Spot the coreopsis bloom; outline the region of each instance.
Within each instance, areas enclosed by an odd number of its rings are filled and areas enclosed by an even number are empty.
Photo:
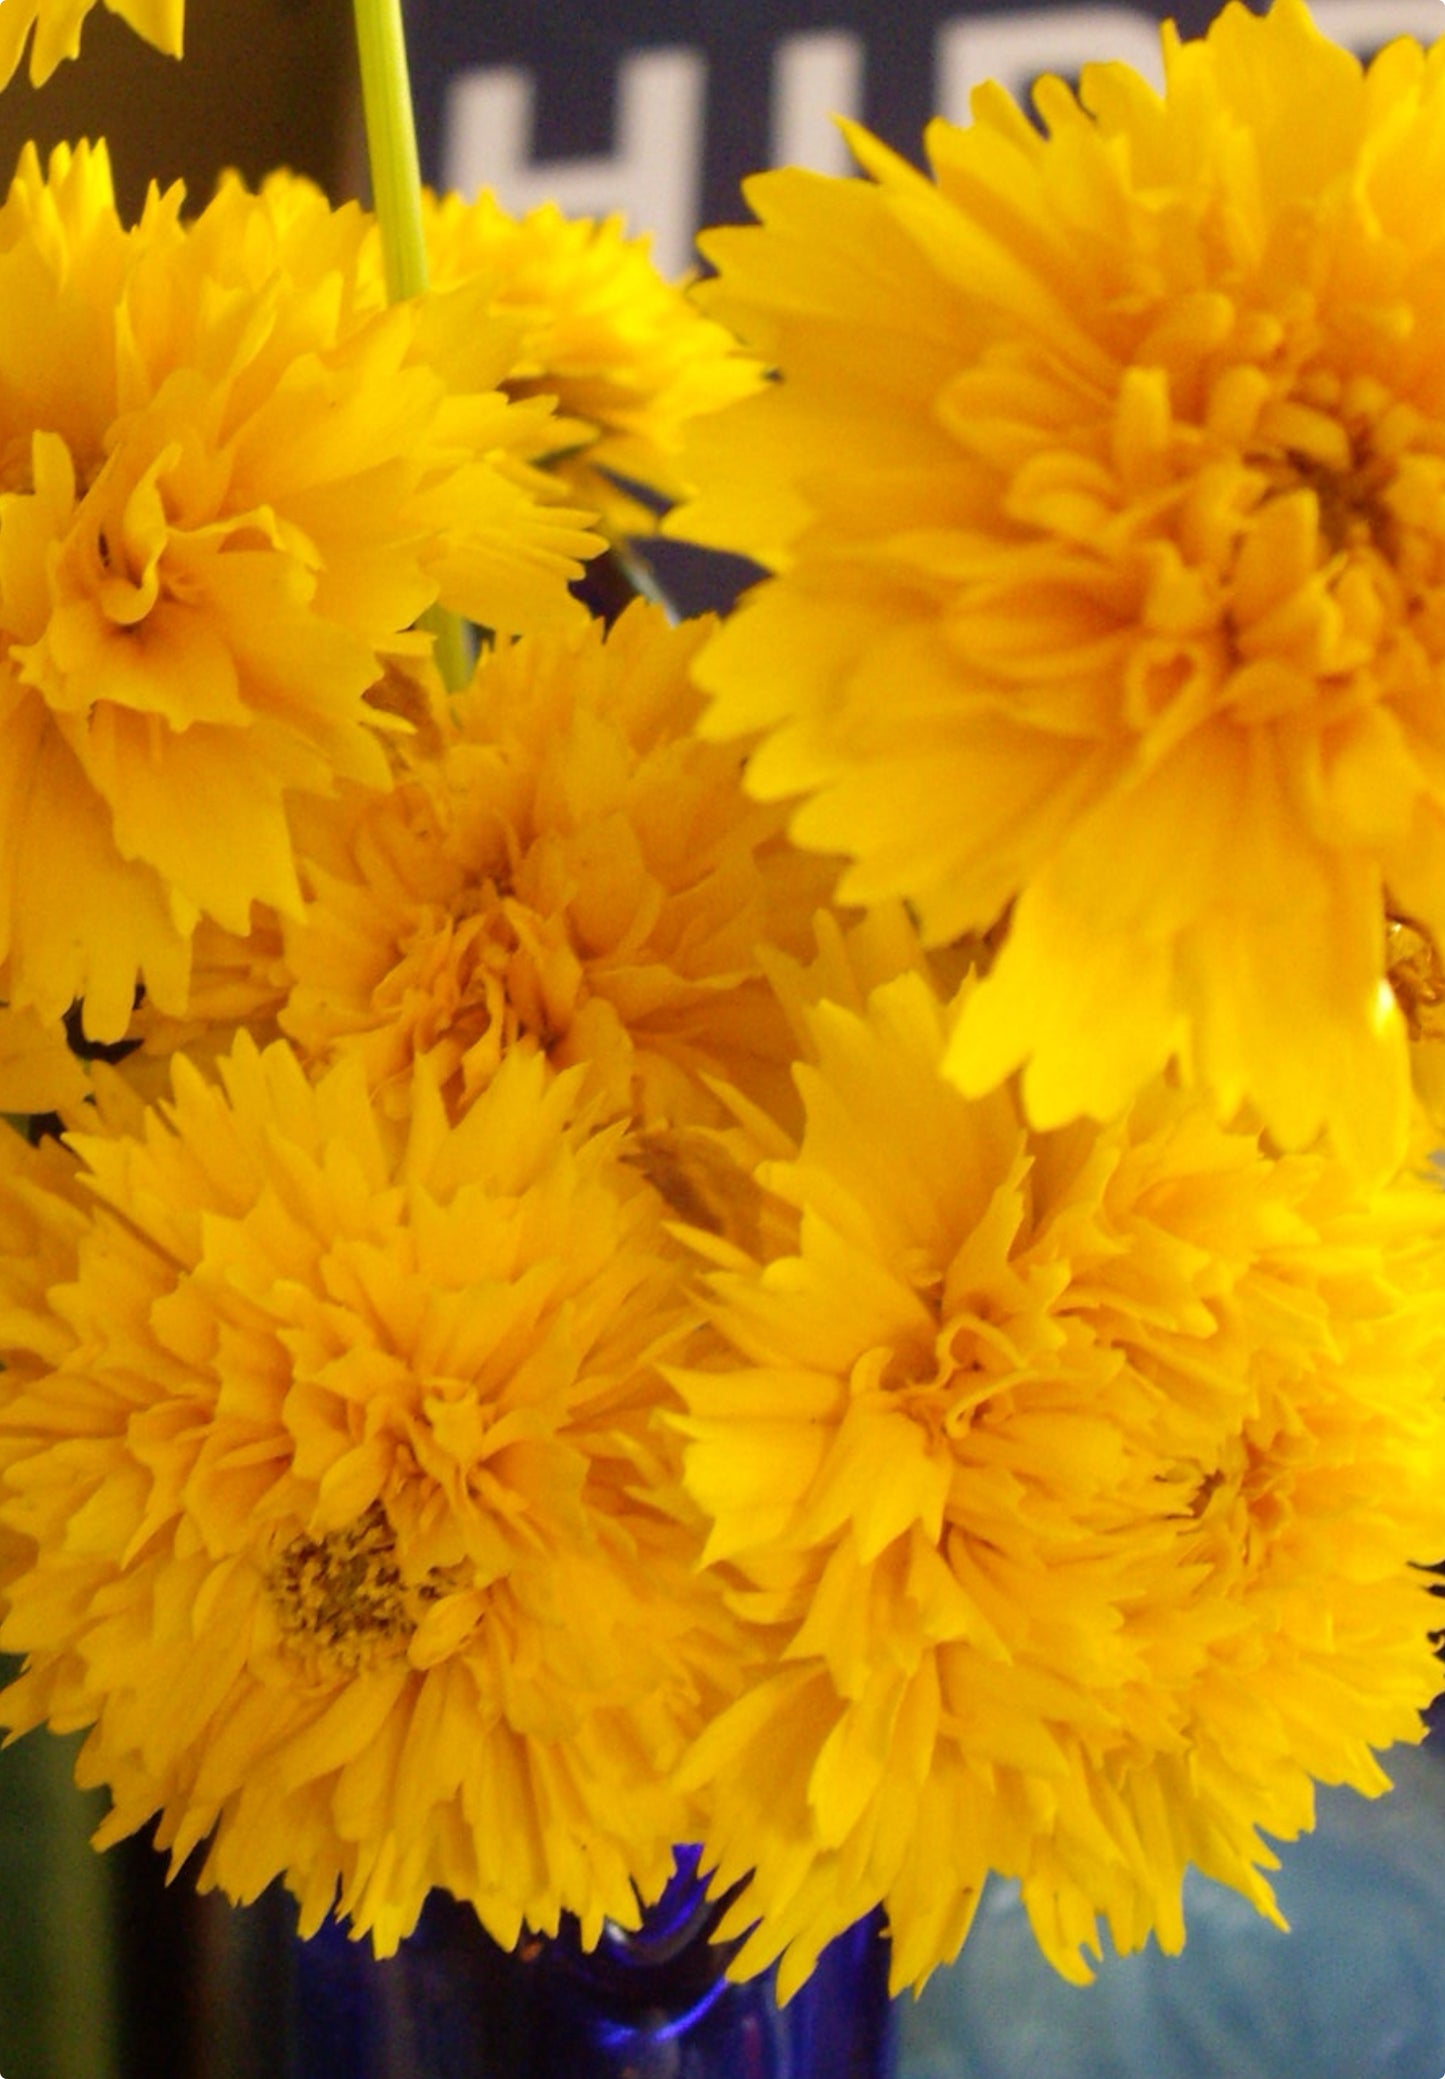
[[[310,895],[302,918],[282,931],[292,986],[278,1022],[313,1064],[354,1052],[384,1107],[409,1105],[415,1060],[426,1060],[454,1115],[465,1107],[518,1043],[542,1051],[556,1068],[583,1062],[604,1112],[671,1126],[715,1112],[705,1081],[719,1077],[761,1100],[785,1102],[793,1041],[760,965],[762,947],[801,952],[833,881],[830,869],[787,845],[781,812],[752,802],[742,788],[738,757],[692,733],[700,703],[688,671],[710,623],[670,626],[661,611],[636,603],[609,633],[593,622],[573,636],[527,638],[486,653],[430,746],[403,752],[397,787],[385,797],[355,789],[309,820],[305,871]]]
[[[185,1011],[190,940],[200,917],[244,933],[254,902],[294,913],[300,901],[289,820],[291,802],[346,781],[385,787],[391,772],[377,732],[396,723],[366,698],[389,657],[419,645],[411,624],[435,600],[507,630],[565,621],[576,556],[598,546],[534,464],[548,411],[454,379],[453,339],[486,324],[472,304],[372,309],[359,289],[367,226],[358,210],[333,212],[301,183],[257,197],[230,180],[193,224],[181,220],[181,190],[152,194],[136,227],[119,220],[103,147],[56,152],[46,171],[28,150],[0,216],[0,997],[51,1025],[79,998],[87,1037],[108,1042],[124,1034],[138,986],[166,1013]]]
[[[669,1769],[709,1697],[721,1626],[676,1492],[675,1444],[653,1419],[668,1397],[655,1367],[684,1323],[657,1197],[577,1102],[577,1080],[517,1051],[457,1126],[424,1086],[404,1127],[379,1117],[353,1061],[312,1084],[283,1044],[261,1052],[242,1037],[215,1083],[178,1062],[172,1102],[34,1152],[11,1133],[0,1145],[0,1525],[28,1562],[8,1565],[3,1646],[28,1658],[0,1705],[7,1726],[91,1727],[78,1773],[111,1789],[102,1846],[157,1818],[156,1840],[177,1865],[208,1840],[200,1882],[248,1901],[279,1873],[299,1898],[307,1932],[335,1907],[384,1954],[408,1931],[433,1884],[469,1901],[501,1943],[574,1911],[593,1940],[605,1915],[635,1926],[637,1896],[660,1888],[690,1821]]]
[[[1076,1979],[1103,1916],[1118,1949],[1182,1943],[1181,1878],[1191,1862],[1274,1916],[1266,1842],[1310,1826],[1313,1780],[1385,1788],[1373,1750],[1416,1737],[1439,1680],[1430,1640],[1439,1613],[1421,1566],[1445,1552],[1445,1197],[1415,1175],[1369,1196],[1337,1158],[1318,1152],[1278,1157],[1159,1082],[1119,1122],[1030,1130],[1010,1086],[970,1101],[941,1073],[951,1016],[917,973],[875,990],[866,1009],[816,1006],[801,1145],[759,1177],[795,1213],[796,1242],[764,1263],[705,1235],[720,1346],[711,1364],[682,1369],[687,1487],[712,1523],[708,1549],[763,1657],[746,1690],[703,1734],[688,1769],[714,1802],[706,1848],[722,1886],[755,1872],[728,1923],[749,1934],[741,1969],[781,1956],[785,1996],[825,1942],[881,1900],[889,1915],[895,1988],[921,1982],[959,1947],[988,1872],[1015,1877],[1044,1953]]]
[[[1233,3],[1196,43],[1164,31],[1164,98],[1124,65],[1086,67],[1077,96],[1056,79],[1036,89],[1041,131],[996,87],[979,90],[971,126],[930,128],[931,181],[854,131],[864,181],[776,171],[750,187],[762,227],[715,232],[706,247],[722,274],[706,305],[779,367],[778,383],[720,417],[693,459],[704,497],[679,524],[701,539],[767,556],[775,568],[699,663],[712,733],[767,732],[749,777],[762,796],[808,794],[792,828],[801,842],[851,854],[845,898],[906,897],[935,945],[1008,922],[1000,956],[958,1023],[948,1070],[968,1092],[986,1090],[1018,1066],[1034,1123],[1113,1114],[1169,1059],[1229,1117],[1249,1100],[1281,1144],[1301,1147],[1328,1125],[1354,1160],[1381,1171],[1403,1146],[1407,1113],[1406,1023],[1387,985],[1386,916],[1403,916],[1445,946],[1445,782],[1438,717],[1445,680],[1445,277],[1438,263],[1437,141],[1445,111],[1445,48],[1395,42],[1367,69],[1316,31],[1301,0],[1278,0],[1264,19]]]
[[[0,10],[0,88],[8,84],[18,67],[28,37],[32,31],[28,74],[33,85],[42,85],[64,59],[78,56],[82,27],[96,0],[8,0]],[[181,56],[184,24],[184,0],[105,0],[105,5],[153,46],[170,56]]]
[[[475,198],[424,196],[424,222],[431,282],[439,294],[464,284],[485,288],[493,315],[517,324],[516,345],[504,386],[513,397],[544,396],[558,402],[557,447],[552,465],[583,504],[597,507],[610,532],[621,535],[652,530],[656,512],[627,489],[640,486],[656,502],[672,502],[689,488],[681,463],[687,425],[758,389],[763,372],[724,327],[702,315],[684,292],[658,274],[646,236],[627,237],[621,218],[570,219],[549,203],[515,219],[486,191]]]

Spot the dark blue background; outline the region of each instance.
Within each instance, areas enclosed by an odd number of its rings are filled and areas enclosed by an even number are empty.
[[[651,47],[685,45],[703,51],[709,67],[703,177],[703,222],[735,219],[742,213],[737,190],[744,175],[767,163],[772,53],[783,36],[809,30],[842,29],[857,33],[868,47],[863,120],[898,149],[914,154],[924,125],[935,109],[934,43],[941,24],[1010,12],[1003,0],[746,0],[406,0],[415,87],[428,178],[438,180],[446,81],[467,66],[523,65],[535,71],[538,87],[532,152],[540,162],[607,153],[613,144],[616,70],[625,53]],[[1134,0],[1128,9],[1142,20],[1174,19],[1185,36],[1201,34],[1218,9],[1208,0]],[[1068,0],[1029,0],[1029,12],[1078,13]]]
[[[864,121],[901,150],[911,150],[934,109],[934,40],[940,24],[960,17],[1008,12],[997,0],[984,7],[952,0],[717,0],[519,0],[408,0],[407,13],[418,113],[431,180],[438,178],[445,81],[467,65],[522,64],[536,69],[538,83],[534,156],[546,160],[606,153],[614,135],[614,89],[619,59],[631,50],[672,44],[701,48],[708,60],[708,116],[704,163],[704,218],[710,222],[739,216],[738,187],[743,175],[767,163],[771,54],[783,35],[809,29],[849,29],[861,35],[868,48]],[[1139,15],[1175,19],[1186,34],[1200,33],[1216,11],[1206,0],[1137,6]]]

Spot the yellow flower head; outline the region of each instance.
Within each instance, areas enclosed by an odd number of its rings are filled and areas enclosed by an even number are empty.
[[[1190,1862],[1274,1914],[1261,1831],[1288,1838],[1312,1823],[1312,1779],[1383,1789],[1372,1749],[1415,1737],[1438,1680],[1429,1637],[1439,1609],[1415,1567],[1445,1551],[1445,1201],[1433,1182],[1411,1178],[1368,1198],[1334,1157],[1275,1157],[1159,1083],[1117,1124],[1031,1132],[1009,1088],[969,1101],[940,1073],[949,1019],[914,973],[875,990],[866,1013],[825,1003],[812,1013],[816,1064],[800,1071],[808,1121],[795,1159],[764,1164],[761,1180],[800,1211],[791,1252],[712,1273],[721,1345],[712,1368],[683,1370],[688,1489],[713,1523],[708,1550],[765,1655],[749,1689],[702,1735],[688,1773],[715,1801],[707,1845],[724,1884],[756,1871],[730,1922],[756,1922],[741,1967],[783,1954],[782,1989],[800,1982],[822,1945],[881,1899],[890,1919],[895,1987],[917,1984],[958,1949],[989,1871],[1016,1877],[1043,1951],[1073,1978],[1103,1916],[1119,1949],[1182,1943],[1181,1880]]]
[[[83,24],[96,0],[7,0],[0,8],[0,88],[8,84],[16,71],[32,27],[35,33],[30,47],[29,76],[33,85],[42,85],[64,59],[78,57]],[[184,24],[184,0],[104,0],[107,7],[156,48],[171,56],[181,56]]]
[[[538,1048],[558,1067],[584,1061],[608,1115],[632,1112],[650,1124],[712,1114],[702,1079],[720,1075],[761,1099],[783,1099],[792,1040],[758,963],[761,943],[801,951],[832,874],[786,845],[781,813],[748,800],[735,754],[692,735],[699,700],[687,674],[709,623],[670,627],[661,612],[637,603],[608,634],[592,623],[575,637],[528,638],[485,655],[432,752],[414,752],[389,797],[353,792],[312,822],[307,871],[313,898],[284,941],[294,983],[280,1025],[313,1062],[356,1051],[386,1107],[409,1105],[414,1061],[424,1057],[456,1113],[487,1083],[513,1044]]]
[[[486,288],[493,314],[518,326],[516,349],[504,383],[510,395],[556,398],[558,406],[556,469],[583,504],[597,506],[612,534],[646,532],[655,525],[654,513],[624,488],[630,483],[667,502],[688,489],[680,461],[687,425],[759,388],[762,370],[722,326],[704,317],[683,290],[658,274],[645,237],[627,238],[620,218],[569,220],[551,203],[514,219],[486,191],[470,202],[457,195],[423,197],[431,283],[441,294],[465,282]]]
[[[201,1883],[249,1900],[279,1873],[299,1897],[308,1932],[334,1907],[386,1952],[408,1931],[433,1884],[470,1901],[501,1943],[575,1911],[594,1940],[604,1914],[635,1925],[633,1883],[655,1892],[690,1821],[669,1772],[707,1697],[717,1633],[691,1537],[673,1506],[673,1446],[652,1420],[665,1395],[651,1360],[676,1340],[679,1310],[656,1197],[576,1104],[576,1082],[516,1053],[457,1127],[424,1089],[404,1129],[377,1118],[353,1062],[312,1086],[284,1045],[260,1053],[243,1037],[214,1085],[178,1063],[174,1099],[133,1125],[75,1138],[80,1160],[5,1136],[0,1193],[0,1523],[30,1559],[8,1582],[3,1646],[29,1660],[0,1706],[9,1726],[92,1727],[79,1774],[113,1795],[102,1845],[159,1816],[156,1839],[177,1864],[209,1838]]]
[[[103,148],[57,151],[46,174],[28,150],[0,218],[0,982],[9,1001],[52,1021],[81,997],[88,1036],[113,1041],[126,1029],[138,980],[164,1011],[184,1010],[190,938],[201,915],[244,932],[255,900],[292,912],[300,905],[286,804],[344,779],[385,786],[390,774],[375,731],[386,720],[364,698],[390,652],[418,644],[409,626],[436,599],[511,630],[565,618],[575,553],[596,546],[532,466],[546,410],[452,383],[452,332],[476,311],[367,308],[361,282],[365,219],[293,181],[256,196],[230,180],[193,225],[181,221],[181,190],[153,194],[134,229],[118,219]]]
[[[1283,1145],[1303,1146],[1327,1123],[1353,1158],[1381,1170],[1404,1144],[1406,1029],[1385,980],[1386,909],[1445,946],[1445,778],[1438,718],[1445,672],[1445,285],[1438,235],[1445,51],[1396,42],[1368,70],[1316,32],[1301,0],[1278,0],[1264,19],[1232,3],[1201,42],[1166,34],[1164,98],[1121,64],[1087,67],[1077,97],[1056,79],[1038,88],[1042,133],[995,87],[979,91],[970,128],[931,128],[932,183],[856,133],[867,182],[774,172],[750,190],[763,227],[714,233],[715,310],[780,367],[780,383],[717,419],[690,528],[701,538],[766,552],[777,567],[700,663],[715,732],[767,731],[750,775],[761,794],[810,794],[793,827],[802,842],[853,855],[845,898],[907,897],[933,944],[1012,918],[1000,959],[958,1024],[949,1073],[980,1092],[1020,1065],[1034,1123],[1113,1114],[1172,1055],[1228,1116],[1250,1099]]]

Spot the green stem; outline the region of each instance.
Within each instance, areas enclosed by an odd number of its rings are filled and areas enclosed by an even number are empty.
[[[400,0],[354,0],[355,18],[374,207],[381,235],[389,300],[396,302],[421,293],[427,288],[427,262],[422,224],[420,169]]]
[[[353,0],[374,208],[381,237],[388,298],[393,304],[426,291],[428,274],[421,205],[420,167],[400,0]],[[468,677],[467,645],[459,617],[438,605],[423,615],[421,625],[434,635],[434,656],[446,686],[455,691]]]

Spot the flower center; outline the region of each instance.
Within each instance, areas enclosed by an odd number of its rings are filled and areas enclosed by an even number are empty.
[[[489,1039],[488,1054],[498,1056],[524,1032],[549,1049],[570,1029],[581,984],[581,968],[560,919],[544,919],[490,880],[463,886],[440,918],[434,913],[422,920],[373,994],[373,1009],[410,1030],[415,1053],[428,1053],[448,1040],[459,1057]]]
[[[267,1572],[266,1585],[288,1643],[348,1673],[404,1652],[419,1620],[420,1606],[437,1598],[444,1589],[428,1580],[413,1586],[405,1582],[396,1558],[394,1533],[382,1505],[376,1501],[355,1522],[316,1540],[302,1534],[287,1544]]]
[[[1302,376],[1294,395],[1263,414],[1259,429],[1264,445],[1247,457],[1280,493],[1305,487],[1316,495],[1321,542],[1331,554],[1372,547],[1394,564],[1400,545],[1400,523],[1389,499],[1401,459],[1418,445],[1423,428],[1417,413],[1392,399],[1379,383],[1360,377],[1345,385],[1328,371],[1316,370]]]
[[[1332,467],[1307,454],[1291,453],[1284,459],[1293,483],[1312,490],[1318,502],[1320,537],[1332,554],[1372,547],[1394,562],[1398,528],[1383,498],[1394,475],[1391,467],[1370,456],[1367,451],[1343,467]]]

